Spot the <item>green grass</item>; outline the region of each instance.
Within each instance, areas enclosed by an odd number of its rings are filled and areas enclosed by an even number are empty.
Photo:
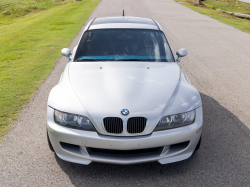
[[[75,0],[0,0],[0,27],[2,23],[3,24],[9,24],[18,17],[24,16],[30,13],[38,12],[50,9],[51,8],[59,5],[68,3],[73,1]]]
[[[3,19],[9,20],[10,22],[5,20],[5,24],[0,25],[0,141],[10,128],[12,123],[16,120],[22,108],[32,97],[35,91],[39,86],[43,82],[54,66],[57,59],[61,56],[60,51],[63,47],[67,47],[70,43],[99,2],[100,1],[83,0],[85,1],[68,1],[68,3],[58,6],[54,6],[48,10],[19,17],[14,16],[10,18],[3,14],[0,18],[0,22],[4,22]],[[9,0],[14,2],[15,0]]]
[[[250,33],[250,20],[238,18],[231,15],[220,12],[215,10],[216,9],[220,9],[229,11],[234,12],[249,13],[250,15],[250,4],[239,2],[236,5],[236,1],[208,0],[203,1],[201,2],[205,5],[194,5],[192,0],[175,0],[183,5],[195,11],[200,13],[211,17],[217,20],[234,27],[239,29],[245,32]]]
[[[201,2],[208,7],[212,8],[214,7],[216,9],[220,9],[232,12],[249,13],[250,13],[250,4],[249,4],[242,2],[238,1],[238,2],[234,0],[206,0]]]
[[[19,16],[23,16],[30,12],[49,9],[60,4],[65,4],[73,0],[1,0],[0,3],[0,12],[5,15]]]

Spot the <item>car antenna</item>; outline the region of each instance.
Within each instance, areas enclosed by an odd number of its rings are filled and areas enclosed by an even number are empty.
[[[125,16],[124,13],[124,9],[123,12],[123,18]]]

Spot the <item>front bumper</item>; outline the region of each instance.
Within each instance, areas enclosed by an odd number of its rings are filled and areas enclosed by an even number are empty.
[[[179,128],[163,131],[154,132],[149,135],[133,137],[123,137],[107,136],[101,135],[95,132],[91,132],[67,128],[57,125],[53,119],[53,108],[48,107],[47,127],[50,140],[53,147],[58,157],[66,161],[88,165],[93,161],[96,162],[101,162],[117,164],[133,164],[146,162],[157,161],[162,164],[165,164],[180,161],[189,158],[195,150],[201,136],[202,130],[202,124],[203,120],[202,115],[202,106],[196,109],[196,121],[191,125]],[[140,150],[152,148],[157,148],[161,148],[159,153],[138,154],[126,156],[117,154],[103,154],[93,153],[89,151],[91,148],[95,148],[107,150]]]

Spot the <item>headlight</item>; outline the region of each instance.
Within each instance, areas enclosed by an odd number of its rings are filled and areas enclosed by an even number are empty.
[[[194,123],[195,119],[195,110],[194,110],[184,113],[174,115],[170,116],[163,117],[158,123],[154,130],[155,131],[167,130],[169,129],[176,128],[189,125],[193,123]]]
[[[60,125],[71,128],[83,130],[90,131],[96,131],[96,130],[93,125],[89,119],[83,116],[76,115],[72,114],[65,113],[55,110],[54,111],[54,121],[59,125]]]

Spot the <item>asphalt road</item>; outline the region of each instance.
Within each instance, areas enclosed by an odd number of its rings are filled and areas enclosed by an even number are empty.
[[[200,150],[189,159],[181,162],[165,165],[161,165],[157,162],[135,165],[123,166],[98,163],[92,163],[87,166],[70,163],[61,160],[49,150],[46,138],[46,104],[50,89],[56,84],[66,64],[66,58],[60,58],[49,76],[37,91],[34,97],[24,109],[21,115],[0,146],[0,186],[250,186],[250,102],[250,72],[250,35],[239,30],[219,22],[211,18],[197,13],[171,0],[102,0],[90,17],[113,16],[121,15],[124,8],[126,15],[148,17],[156,19],[162,26],[174,50],[184,47],[189,51],[188,56],[182,59],[181,64],[188,74],[193,84],[200,92],[203,100],[204,120],[203,138]],[[80,36],[81,31],[70,46],[72,50]]]

